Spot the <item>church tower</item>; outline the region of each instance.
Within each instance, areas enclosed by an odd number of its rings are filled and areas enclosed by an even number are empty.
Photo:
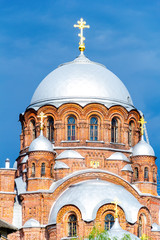
[[[143,131],[145,122],[141,112],[137,110],[127,89],[120,79],[103,65],[92,61],[84,55],[85,46],[83,32],[88,26],[84,20],[80,19],[74,26],[80,30],[80,41],[79,45],[80,55],[72,61],[62,64],[45,77],[35,91],[29,105],[23,114],[19,114],[22,128],[20,153],[15,164],[15,172],[16,200],[13,204],[13,211],[21,221],[18,232],[10,235],[10,239],[20,239],[24,240],[35,239],[57,240],[75,238],[79,239],[86,238],[94,226],[100,226],[107,231],[111,237],[119,237],[126,233],[130,235],[131,239],[139,239],[144,234],[155,240],[160,239],[160,224],[159,220],[160,198],[157,193],[157,168],[155,163],[156,157],[153,149],[149,143],[144,140]],[[11,213],[10,223],[14,217]],[[13,224],[17,224],[14,219]]]

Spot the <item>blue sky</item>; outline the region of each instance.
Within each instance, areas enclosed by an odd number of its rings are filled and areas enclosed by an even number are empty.
[[[36,88],[43,78],[60,64],[72,60],[79,54],[78,47],[78,30],[72,27],[82,16],[91,27],[85,30],[86,44],[86,48],[85,53],[91,60],[102,63],[119,77],[127,87],[130,93],[135,106],[144,113],[147,123],[147,128],[150,142],[156,153],[156,156],[160,159],[160,81],[160,1],[142,0],[83,0],[79,1],[73,0],[48,0],[44,1],[30,0],[25,1],[19,0],[0,0],[0,107],[1,111],[0,116],[0,167],[4,167],[5,158],[10,157],[12,165],[19,153],[19,149],[20,143],[19,138],[21,127],[18,121],[20,113],[24,112],[29,103]],[[160,176],[160,160],[157,160]]]

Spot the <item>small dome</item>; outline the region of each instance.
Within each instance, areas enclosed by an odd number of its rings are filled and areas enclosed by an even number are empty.
[[[127,231],[122,229],[119,223],[117,218],[116,217],[115,222],[112,228],[107,232],[109,236],[109,237],[114,238],[118,240],[124,239],[122,238],[126,235],[131,237],[126,239],[134,240],[140,240],[140,238],[139,238],[135,235],[134,235],[131,233]]]
[[[32,218],[28,220],[28,222],[27,220],[23,226],[23,228],[29,228],[40,227],[40,223],[36,220]]]
[[[42,132],[41,130],[40,136],[33,140],[31,144],[30,143],[29,152],[38,151],[44,151],[53,152],[53,148],[52,144],[48,139],[44,137]]]
[[[84,157],[80,156],[82,155],[77,152],[78,151],[71,150],[66,150],[62,152],[56,157],[56,160],[65,159],[69,158],[76,159],[84,159]]]
[[[49,74],[39,85],[34,93],[30,104],[28,108],[33,108],[37,109],[42,106],[47,104],[56,106],[57,107],[65,103],[72,102],[77,103],[82,106],[84,106],[89,103],[97,102],[105,105],[108,107],[115,105],[121,105],[129,109],[133,109],[134,108],[131,97],[127,89],[120,79],[114,74],[110,71],[104,66],[98,63],[91,61],[82,54],[72,62],[66,63],[61,65]]]
[[[63,162],[59,161],[56,161],[54,168],[55,170],[58,169],[69,169],[69,166]]]
[[[113,153],[109,158],[108,156],[107,160],[118,160],[123,161],[130,162],[128,158],[122,153],[120,152],[117,152]]]
[[[133,172],[133,170],[131,166],[131,164],[126,164],[128,165],[125,165],[121,171],[124,171]]]
[[[132,152],[133,156],[145,156],[143,155],[148,156],[155,156],[154,150],[153,149],[150,144],[149,144],[145,141],[144,140],[143,136],[142,139],[137,143],[139,144],[136,144],[133,148]]]

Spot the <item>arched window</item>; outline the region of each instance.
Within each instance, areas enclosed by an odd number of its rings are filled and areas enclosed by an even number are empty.
[[[53,164],[51,164],[50,173],[51,177],[53,177]]]
[[[156,175],[155,169],[153,169],[153,182],[154,182],[158,181],[155,179],[157,178]]]
[[[98,119],[96,117],[92,117],[90,120],[90,140],[93,141],[97,141],[98,139]]]
[[[35,121],[32,119],[30,122],[30,127],[32,142],[36,137],[36,132]]]
[[[32,163],[31,174],[32,177],[35,177],[35,163]]]
[[[105,230],[110,230],[112,227],[114,223],[114,218],[112,214],[107,214],[105,217]]]
[[[134,176],[136,181],[138,180],[139,176],[139,174],[138,167],[135,167],[134,175],[136,176]]]
[[[74,117],[70,117],[68,118],[67,131],[67,140],[71,141],[74,140],[75,140],[75,127],[76,129],[75,118]]]
[[[77,236],[77,217],[73,214],[69,216],[68,223],[68,235],[69,237],[73,237]]]
[[[111,142],[116,143],[118,143],[118,121],[115,117],[112,119],[111,126]]]
[[[41,176],[45,176],[45,163],[42,163],[41,168]]]
[[[48,117],[47,122],[47,137],[49,141],[50,139],[51,143],[54,139],[54,122],[52,117]]]
[[[148,171],[148,167],[145,167],[144,170],[144,180],[148,181],[149,179]]]
[[[141,237],[142,235],[142,219],[140,215],[139,219],[138,228],[138,237]]]
[[[128,140],[128,142],[129,146],[133,146],[134,144],[134,128],[135,126],[134,121],[130,121],[129,124]]]

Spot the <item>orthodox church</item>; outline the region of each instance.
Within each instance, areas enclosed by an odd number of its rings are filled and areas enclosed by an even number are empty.
[[[119,78],[101,64],[90,60],[84,54],[85,47],[84,43],[83,30],[90,27],[81,18],[75,26],[80,30],[80,41],[79,45],[80,55],[71,62],[64,63],[50,73],[39,85],[34,93],[29,106],[19,117],[22,128],[20,139],[20,152],[12,169],[7,158],[5,168],[0,169],[0,219],[14,225],[19,230],[7,236],[12,240],[55,240],[77,238],[77,239],[86,238],[94,226],[106,229],[111,237],[117,236],[119,240],[126,233],[130,235],[131,239],[139,239],[144,234],[154,240],[160,239],[160,197],[157,193],[157,167],[155,163],[156,157],[153,149],[149,143],[143,113],[137,110],[127,89]]]

